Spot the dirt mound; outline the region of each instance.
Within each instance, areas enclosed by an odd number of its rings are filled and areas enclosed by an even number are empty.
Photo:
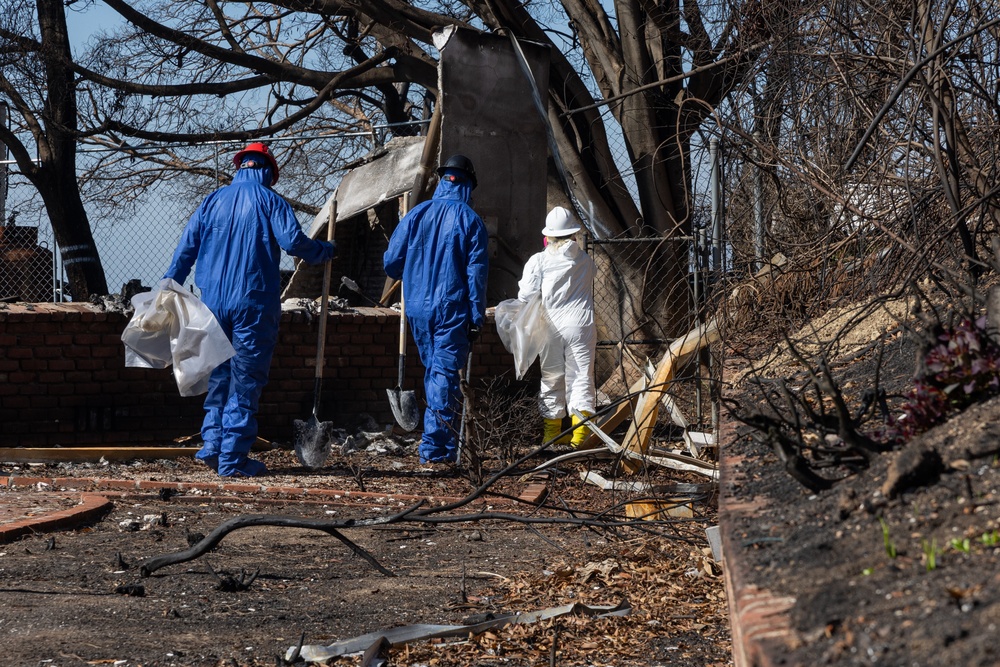
[[[829,490],[812,493],[793,479],[773,450],[741,429],[742,437],[730,445],[726,456],[740,460],[729,483],[735,501],[764,506],[757,514],[736,515],[733,527],[738,560],[750,584],[795,601],[789,612],[793,635],[785,647],[773,650],[774,663],[809,665],[996,665],[1000,660],[993,636],[1000,618],[1000,524],[996,510],[1000,492],[1000,397],[971,408],[907,443],[902,449],[873,456],[869,467],[840,481]],[[817,320],[792,337],[809,355],[822,351],[835,360],[837,380],[855,397],[878,376],[880,385],[898,396],[912,385],[917,343],[892,327],[907,317],[911,306],[901,300],[876,308],[840,310]],[[802,376],[801,360],[780,349],[768,358],[767,376],[783,378]],[[874,340],[888,331],[880,359]]]

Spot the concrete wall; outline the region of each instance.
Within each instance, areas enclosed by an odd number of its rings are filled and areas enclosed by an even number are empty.
[[[158,370],[126,368],[120,336],[130,317],[121,313],[105,312],[89,304],[43,304],[0,304],[0,446],[90,446],[167,445],[177,438],[197,434],[201,425],[203,397],[180,398],[170,369]],[[357,308],[353,313],[332,313],[328,322],[320,419],[352,430],[367,413],[386,426],[393,422],[385,390],[397,386],[399,314],[389,309]],[[275,443],[290,444],[293,440],[293,420],[311,417],[314,396],[317,319],[302,312],[284,313],[268,385],[263,392],[259,414],[260,436]],[[474,346],[472,380],[484,381],[507,372],[513,377],[513,360],[503,347],[492,325]],[[408,349],[405,389],[415,389],[422,402],[423,369],[412,341]]]

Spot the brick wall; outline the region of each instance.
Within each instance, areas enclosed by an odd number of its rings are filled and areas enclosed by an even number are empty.
[[[104,312],[89,304],[13,304],[0,309],[0,446],[118,446],[171,444],[174,439],[199,432],[203,397],[180,398],[170,369],[158,370],[126,368],[120,336],[130,317],[120,313]],[[393,423],[385,390],[397,386],[399,314],[389,309],[357,308],[355,313],[332,313],[328,322],[319,419],[352,429],[365,412],[382,424]],[[318,321],[301,312],[284,313],[268,384],[262,395],[259,415],[260,437],[279,443],[293,442],[293,420],[310,418],[313,405]],[[494,328],[488,325],[473,351],[472,380],[482,382],[506,372],[513,376],[513,359],[502,346]],[[414,389],[421,400],[423,369],[411,339],[407,352],[405,390]]]

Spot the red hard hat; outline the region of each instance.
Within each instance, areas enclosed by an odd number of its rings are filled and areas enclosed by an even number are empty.
[[[266,145],[259,142],[255,142],[249,144],[243,149],[236,153],[233,159],[235,166],[239,168],[245,156],[250,153],[258,153],[265,157],[272,169],[273,174],[272,185],[276,184],[278,180],[279,172],[278,164]]]

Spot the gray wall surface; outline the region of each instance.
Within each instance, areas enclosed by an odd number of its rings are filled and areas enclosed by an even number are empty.
[[[548,150],[544,123],[533,104],[530,84],[523,74],[510,38],[455,28],[441,49],[440,74],[443,97],[440,163],[456,152],[468,156],[476,167],[479,185],[473,193],[473,207],[483,219],[490,233],[490,264],[488,299],[490,305],[515,296],[524,263],[533,254],[542,249],[542,229],[546,212],[546,166]],[[547,46],[521,41],[523,51],[544,99],[548,84],[549,53]]]

